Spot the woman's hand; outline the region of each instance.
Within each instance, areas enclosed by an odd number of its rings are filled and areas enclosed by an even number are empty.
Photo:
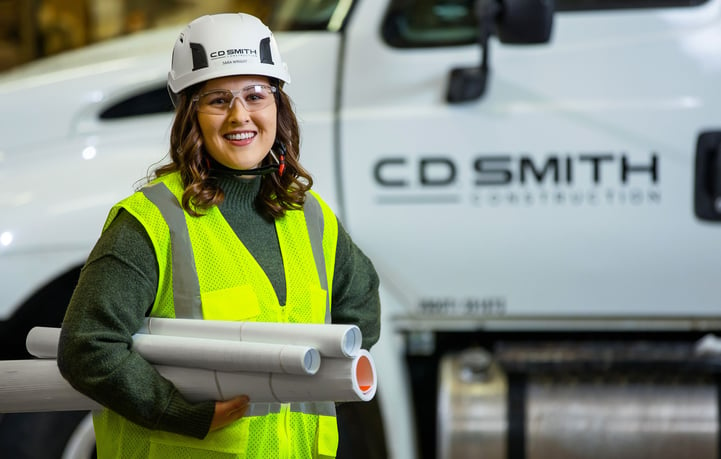
[[[243,395],[226,401],[216,401],[215,408],[215,412],[210,427],[210,431],[218,430],[234,422],[243,417],[248,407],[249,399],[247,396]]]

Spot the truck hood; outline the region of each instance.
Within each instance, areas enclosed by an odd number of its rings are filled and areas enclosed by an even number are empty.
[[[164,85],[170,65],[171,50],[180,28],[173,27],[137,33],[46,58],[0,73],[0,98],[4,101],[0,108],[0,115],[5,122],[0,125],[0,167],[4,156],[22,151],[21,147],[51,140],[72,137],[80,130],[78,123],[92,106],[111,103],[116,94],[116,88],[136,88],[140,91],[153,86]],[[307,33],[297,32],[276,34],[286,57],[301,46]]]

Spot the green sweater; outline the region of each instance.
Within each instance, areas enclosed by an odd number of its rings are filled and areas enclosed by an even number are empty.
[[[151,365],[131,349],[133,335],[139,328],[152,307],[158,284],[158,269],[154,250],[144,227],[127,212],[121,211],[97,242],[83,268],[63,323],[58,354],[58,365],[63,376],[79,391],[141,426],[202,438],[208,433],[214,411],[214,401],[192,403],[186,400],[171,383],[159,375]],[[353,242],[339,222],[335,269],[332,290],[332,323],[358,324],[363,336],[363,348],[368,349],[378,340],[380,329],[380,303],[378,293],[379,280],[372,263]],[[219,209],[237,235],[263,268],[272,283],[281,305],[285,304],[286,290],[282,259],[274,223],[266,220],[256,211],[254,203],[262,178],[248,180],[221,176],[218,181],[225,193],[225,199]]]

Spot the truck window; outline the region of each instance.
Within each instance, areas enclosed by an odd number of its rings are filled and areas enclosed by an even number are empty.
[[[687,0],[683,1],[677,0],[556,0],[555,5],[555,11],[562,11],[600,10],[619,9],[667,8],[670,7],[693,7],[707,2],[707,0]]]
[[[391,46],[400,48],[454,46],[474,43],[478,35],[475,17],[473,13],[474,0],[393,0],[390,4],[383,26],[382,33],[384,38]]]
[[[140,94],[130,96],[112,105],[101,112],[99,117],[103,120],[109,120],[172,112],[174,109],[168,93],[166,86],[162,86],[148,90]]]
[[[382,34],[386,42],[392,47],[407,48],[457,46],[475,43],[477,39],[477,23],[474,12],[475,0],[391,0],[382,28]],[[564,11],[658,8],[667,7],[693,7],[707,2],[709,0],[555,0],[555,11]]]
[[[352,2],[339,2],[339,0],[317,0],[313,1],[301,0],[252,0],[244,3],[244,11],[252,13],[260,17],[273,31],[337,30],[343,22]]]

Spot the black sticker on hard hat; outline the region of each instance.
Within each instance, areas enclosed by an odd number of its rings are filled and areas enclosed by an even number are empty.
[[[198,43],[193,43],[191,42],[189,46],[191,50],[193,63],[193,71],[209,67],[208,62],[204,48],[202,44]]]
[[[274,63],[272,58],[272,54],[270,44],[270,37],[266,37],[261,40],[259,44],[260,55],[260,59],[261,63],[274,65]]]

